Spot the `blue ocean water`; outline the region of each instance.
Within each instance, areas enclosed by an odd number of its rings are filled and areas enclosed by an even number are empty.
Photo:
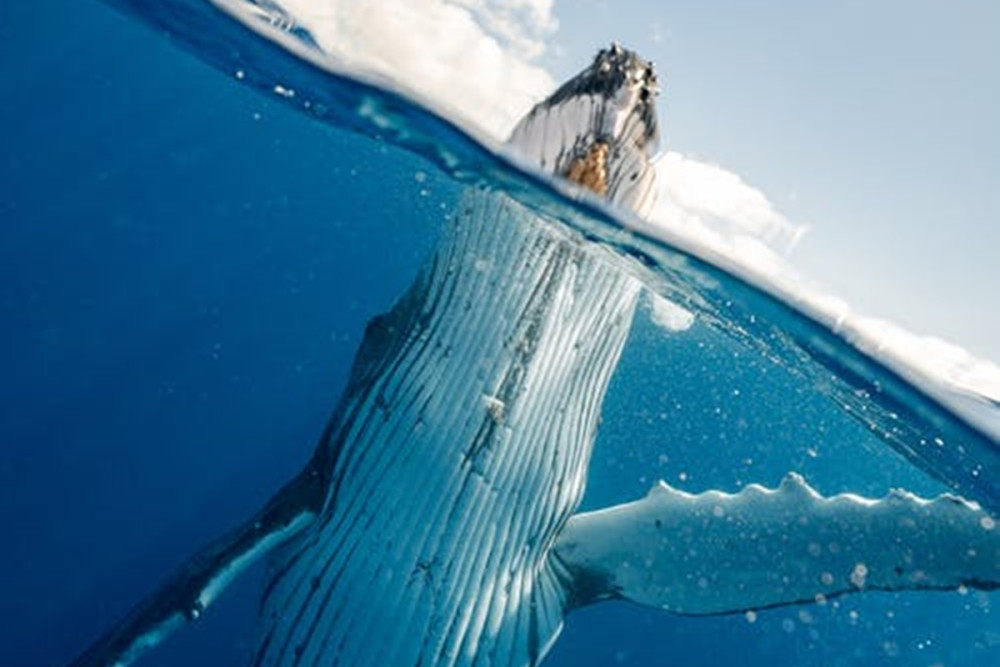
[[[99,3],[83,4],[69,15],[54,1],[12,7],[2,33],[5,146],[0,155],[0,295],[2,382],[0,437],[0,515],[3,527],[0,663],[14,665],[65,664],[193,550],[250,514],[306,461],[339,394],[365,323],[402,293],[432,245],[437,227],[468,182],[438,168],[441,153],[372,139],[310,119],[228,77]],[[961,424],[905,386],[887,392],[886,403],[913,401],[899,425],[845,411],[852,383],[895,381],[880,365],[848,355],[814,325],[739,282],[692,261],[690,274],[658,274],[707,301],[697,324],[686,333],[668,334],[640,315],[608,398],[585,503],[589,508],[636,498],[659,477],[691,491],[775,482],[795,469],[826,494],[847,490],[879,496],[891,485],[931,494],[951,483],[998,507],[996,474],[979,483],[963,474],[977,460],[991,461],[988,446],[970,435],[967,462],[951,450],[938,459],[901,456],[872,431],[964,431]],[[680,618],[615,602],[573,614],[547,665],[734,664],[995,665],[1000,659],[995,593],[864,594],[825,605],[761,611],[753,624],[743,617]],[[232,588],[198,625],[176,635],[142,665],[243,664],[252,646],[260,571]],[[428,124],[432,137],[458,154],[467,149],[447,128]],[[578,226],[598,234],[604,223],[584,207],[575,211]],[[827,343],[802,360],[792,352],[812,338]],[[672,250],[635,244],[653,264]],[[518,179],[491,166],[475,178]],[[330,80],[330,97],[350,94],[349,84]],[[748,326],[745,312],[759,312],[764,325]],[[776,330],[791,332],[791,343],[771,338]]]

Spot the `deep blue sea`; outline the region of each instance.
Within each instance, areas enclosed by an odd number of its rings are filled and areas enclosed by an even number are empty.
[[[96,2],[37,1],[10,5],[0,31],[3,143],[0,153],[0,556],[0,665],[65,665],[194,550],[250,514],[306,462],[341,391],[367,320],[388,308],[410,283],[467,180],[441,169],[434,153],[314,120],[214,69],[144,26]],[[972,435],[964,454],[901,456],[877,431],[966,433],[961,423],[875,364],[841,349],[831,334],[737,280],[693,259],[690,275],[658,274],[708,301],[703,316],[686,332],[667,333],[641,311],[608,396],[585,501],[587,509],[638,498],[660,477],[686,490],[735,489],[753,481],[772,486],[793,469],[826,495],[847,490],[878,497],[894,486],[930,495],[954,487],[996,510],[1000,505],[996,468],[986,468],[979,483],[964,474],[975,461],[995,462],[995,444]],[[992,666],[1000,663],[1000,596],[972,593],[865,593],[825,604],[763,611],[750,623],[743,615],[685,619],[619,602],[597,605],[571,615],[546,667],[622,665],[907,665]],[[243,665],[254,644],[254,622],[263,569],[259,567],[235,584],[195,627],[184,629],[139,665]],[[857,383],[897,384],[868,417]],[[461,154],[464,143],[412,110],[424,133]],[[581,227],[606,225],[583,207]],[[902,406],[892,427],[877,415]],[[349,93],[347,83],[330,80],[328,91]],[[659,246],[649,261],[674,253]]]

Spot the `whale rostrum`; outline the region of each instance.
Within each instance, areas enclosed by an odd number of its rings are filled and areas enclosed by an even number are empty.
[[[73,664],[84,666],[128,664],[170,632],[197,618],[238,574],[266,553],[270,558],[253,665],[491,665],[521,667],[540,663],[572,608],[617,597],[683,614],[716,614],[824,599],[861,589],[995,588],[1000,582],[1000,538],[991,518],[974,504],[948,495],[926,501],[901,491],[877,501],[846,495],[823,498],[793,474],[775,491],[752,485],[733,495],[712,491],[693,496],[660,483],[642,501],[578,515],[605,394],[628,335],[642,284],[595,245],[501,192],[482,185],[465,193],[419,277],[390,312],[370,322],[344,392],[310,461],[257,515],[195,556]],[[653,66],[614,44],[530,113],[514,129],[509,145],[530,162],[635,213],[648,211],[655,193],[651,157],[657,146]]]

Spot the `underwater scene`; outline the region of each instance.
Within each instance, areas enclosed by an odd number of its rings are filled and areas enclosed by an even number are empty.
[[[539,65],[538,47],[557,30],[549,1],[352,3],[338,0],[107,0],[73,7],[43,0],[11,9],[0,50],[7,64],[0,237],[3,391],[0,427],[0,516],[5,527],[0,665],[858,665],[991,666],[1000,663],[1000,525],[1000,368],[959,348],[853,312],[800,277],[786,259],[805,232],[729,171],[670,149],[671,63],[651,62],[610,30],[558,79]]]

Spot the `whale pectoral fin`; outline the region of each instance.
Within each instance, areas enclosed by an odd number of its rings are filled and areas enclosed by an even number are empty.
[[[315,515],[316,483],[311,469],[309,467],[273,497],[253,518],[192,556],[157,589],[136,606],[114,627],[104,635],[73,662],[72,667],[124,666],[132,663],[141,653],[157,644],[185,624],[198,619],[202,613],[232,581],[262,556],[307,526]]]
[[[948,494],[928,500],[898,490],[877,501],[847,494],[824,498],[793,472],[774,491],[752,484],[735,495],[711,491],[692,496],[661,482],[642,500],[572,517],[555,545],[555,556],[566,572],[572,603],[580,606],[603,599],[620,598],[682,614],[721,614],[812,601],[863,590],[897,590],[975,588],[1000,588],[1000,526],[978,506]]]

